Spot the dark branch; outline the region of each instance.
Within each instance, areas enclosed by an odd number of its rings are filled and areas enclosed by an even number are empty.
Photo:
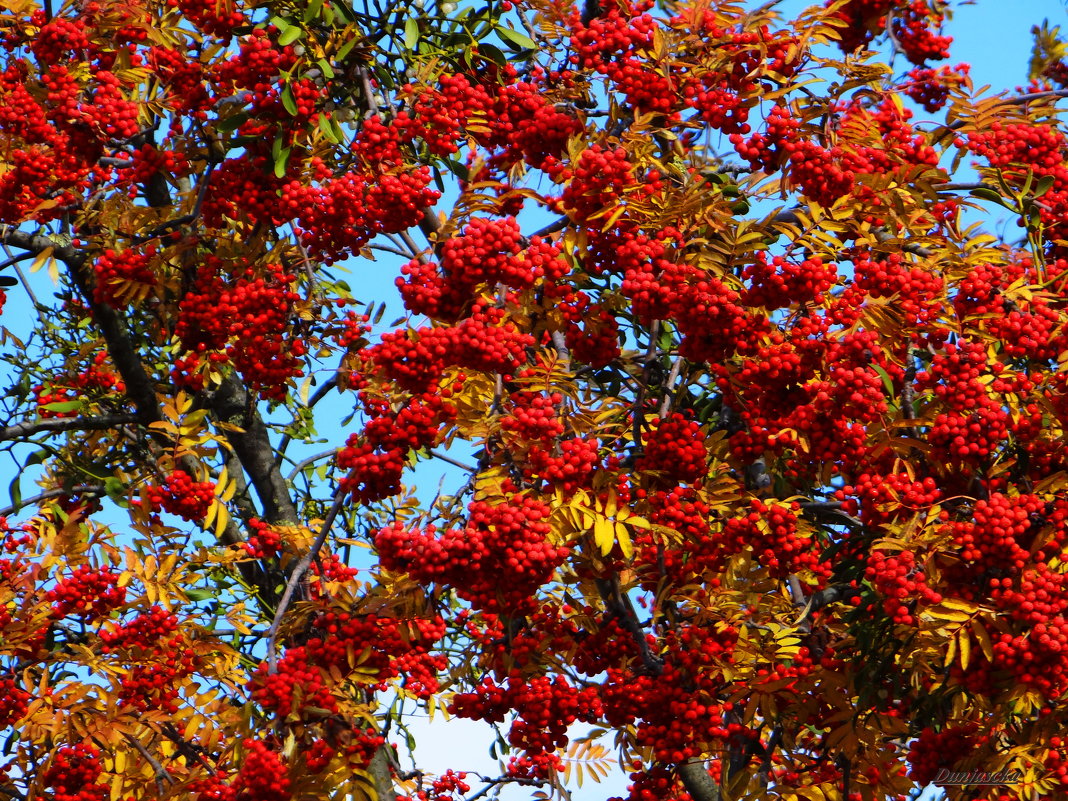
[[[54,418],[32,421],[27,421],[0,428],[0,441],[20,439],[45,431],[50,432],[104,430],[127,424],[136,423],[138,418],[131,414],[110,414],[95,417],[83,418]]]
[[[228,429],[226,435],[249,478],[261,502],[265,520],[272,525],[292,525],[298,522],[298,514],[292,500],[284,477],[278,468],[273,447],[266,427],[246,389],[235,376],[231,375],[224,380],[218,389],[204,394],[206,404],[215,414],[219,421],[236,425],[238,430]]]

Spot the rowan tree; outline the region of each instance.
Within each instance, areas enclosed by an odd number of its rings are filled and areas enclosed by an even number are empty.
[[[515,785],[532,798],[560,797],[616,760],[631,777],[629,799],[900,799],[945,771],[1008,771],[1005,785],[948,789],[951,799],[1054,799],[1068,794],[1068,451],[1068,135],[1059,107],[1068,79],[1057,29],[1038,27],[1029,87],[977,90],[951,58],[950,3],[930,0],[828,0],[793,19],[766,5],[691,0],[491,0],[471,6],[385,0],[73,0],[61,6],[2,0],[0,91],[0,240],[5,250],[3,449],[15,478],[0,529],[0,712],[3,794],[15,799],[97,800],[476,799]],[[446,774],[425,774],[405,721],[425,713],[481,720],[502,765],[498,776],[468,774],[462,748]],[[411,467],[449,461],[464,477],[453,493],[414,492]],[[368,271],[396,273],[402,319],[383,324],[381,298],[364,296]]]

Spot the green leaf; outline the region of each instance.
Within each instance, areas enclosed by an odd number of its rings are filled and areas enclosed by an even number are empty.
[[[284,107],[291,116],[297,116],[298,110],[290,85],[287,83],[284,87],[281,94],[281,99]]]
[[[13,479],[9,486],[9,496],[11,500],[11,505],[17,509],[22,506],[22,496],[20,484],[21,475],[16,475]]]
[[[1055,182],[1056,179],[1054,175],[1045,175],[1040,178],[1035,186],[1033,198],[1040,198],[1048,192]]]
[[[320,112],[318,119],[318,127],[323,136],[329,141],[335,144],[339,144],[340,142],[336,135],[332,126],[330,118],[327,114]]]
[[[315,19],[319,16],[323,6],[323,0],[311,0],[304,12],[303,19],[305,22],[309,22]]]
[[[58,401],[45,404],[39,408],[60,413],[76,411],[81,409],[83,404],[82,400],[72,400],[68,401]]]
[[[283,47],[296,41],[302,37],[304,33],[303,29],[295,25],[290,27],[279,36],[278,45]]]
[[[1005,200],[1002,195],[995,190],[988,187],[977,187],[970,191],[971,196],[987,201],[996,203],[1005,207]]]
[[[220,132],[226,133],[234,131],[250,118],[247,112],[242,111],[224,119],[220,120],[216,123],[216,129]]]
[[[338,51],[334,58],[334,63],[342,63],[347,56],[360,40],[354,36],[348,40]]]
[[[494,63],[500,66],[505,66],[507,63],[507,58],[503,52],[495,45],[484,42],[478,45],[480,53]]]
[[[125,485],[121,480],[114,476],[108,476],[103,483],[105,491],[110,499],[121,506],[126,506],[127,504]]]
[[[521,49],[531,50],[537,48],[536,43],[526,35],[505,27],[498,25],[496,28],[497,33],[505,40]]]
[[[467,181],[469,178],[469,169],[465,164],[454,159],[444,159],[444,160],[450,171],[458,178],[463,181]]]
[[[285,176],[287,162],[291,151],[291,147],[286,147],[281,149],[274,162],[274,173],[277,178],[281,178]]]
[[[408,17],[405,22],[404,31],[404,45],[406,49],[413,50],[418,42],[420,33],[418,20],[413,17]]]
[[[341,127],[339,122],[331,115],[329,121],[338,143],[343,143],[346,139],[345,134]]]
[[[327,79],[332,79],[335,77],[335,73],[329,62],[325,59],[318,59],[316,63],[323,75]]]
[[[273,25],[282,33],[288,30],[291,24],[288,19],[275,15],[269,18],[268,23],[269,25]]]
[[[213,593],[207,590],[191,588],[192,589],[185,589],[184,594],[193,602],[208,600],[214,597]]]
[[[28,457],[25,463],[25,467],[36,466],[34,465],[43,464],[46,459],[51,455],[49,451],[43,448],[36,451]]]
[[[888,396],[892,397],[895,395],[893,383],[892,379],[885,369],[878,365],[871,365],[873,370],[881,377],[884,388]]]

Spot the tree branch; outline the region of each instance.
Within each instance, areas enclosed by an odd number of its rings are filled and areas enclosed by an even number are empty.
[[[10,506],[0,509],[0,517],[5,517],[16,513],[21,509],[33,504],[49,499],[76,495],[94,495],[101,496],[106,494],[105,488],[101,485],[77,485],[70,488],[59,488],[46,491],[34,496],[22,500],[20,504]]]
[[[278,468],[267,428],[255,407],[246,389],[234,375],[226,377],[217,389],[204,393],[205,404],[214,412],[218,420],[236,425],[239,430],[227,429],[225,434],[260,499],[265,520],[272,525],[295,525],[298,520],[298,514],[289,492],[285,479]]]
[[[85,418],[53,418],[31,421],[27,421],[0,428],[0,441],[4,441],[25,438],[44,431],[57,432],[76,430],[80,431],[103,430],[126,424],[136,423],[138,419],[136,415],[119,413]]]
[[[705,760],[695,757],[684,762],[678,766],[677,773],[687,791],[695,801],[720,801],[720,789],[713,780],[705,765]]]
[[[274,674],[277,669],[277,637],[282,618],[291,602],[297,586],[324,544],[332,525],[349,493],[346,480],[338,484],[331,506],[312,545],[294,568],[288,579],[284,592],[276,610],[268,635],[267,653],[269,674]],[[349,476],[353,475],[355,471],[350,471]]]

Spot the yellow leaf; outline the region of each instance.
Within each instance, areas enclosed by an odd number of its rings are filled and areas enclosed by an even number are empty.
[[[624,557],[629,561],[633,556],[634,550],[630,535],[626,525],[618,522],[615,525],[615,533]]]
[[[948,668],[955,660],[957,653],[957,640],[954,638],[949,640],[946,654],[943,666]]]
[[[944,621],[957,622],[966,622],[973,616],[963,611],[948,608],[944,603],[937,606],[930,607],[924,610],[922,616]]]
[[[614,548],[615,538],[614,527],[613,523],[604,516],[599,515],[595,518],[593,530],[595,543],[599,548],[602,555],[607,555]]]
[[[961,660],[961,667],[966,670],[970,662],[971,648],[970,635],[963,627],[958,633],[958,641]]]
[[[618,511],[616,494],[614,492],[610,492],[605,504],[604,513],[606,517],[611,518],[616,516]]]
[[[54,247],[48,247],[38,253],[31,264],[30,271],[35,272],[41,269],[48,261],[52,259]]]
[[[967,613],[970,616],[978,612],[980,608],[978,605],[958,599],[948,598],[942,601],[941,606],[945,608],[952,609]]]
[[[973,618],[970,622],[971,628],[975,634],[980,647],[984,655],[988,661],[993,661],[993,655],[992,642],[989,634],[978,619]]]
[[[229,514],[227,508],[221,504],[217,504],[218,507],[215,531],[216,536],[221,537],[225,530],[229,521]]]

